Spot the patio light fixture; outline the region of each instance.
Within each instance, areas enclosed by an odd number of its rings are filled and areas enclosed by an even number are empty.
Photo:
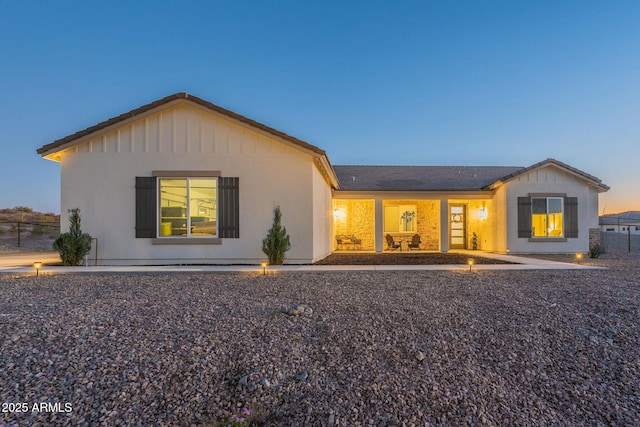
[[[268,264],[268,262],[266,261],[261,261],[261,266],[263,270],[263,275],[266,275],[266,268]]]
[[[467,264],[469,265],[469,269],[470,273],[472,271],[472,267],[475,263],[475,260],[473,258],[470,258],[467,260]]]
[[[39,261],[33,263],[33,268],[37,269],[36,270],[36,276],[40,275],[39,274],[39,269],[41,269],[43,264]]]
[[[486,219],[488,215],[487,208],[485,207],[481,207],[478,211],[478,218],[482,220]]]

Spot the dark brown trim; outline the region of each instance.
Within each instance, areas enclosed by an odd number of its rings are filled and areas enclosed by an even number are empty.
[[[528,197],[545,198],[554,197],[559,198],[566,197],[568,193],[528,193]]]
[[[278,137],[300,147],[311,151],[320,155],[327,156],[325,151],[313,145],[251,119],[184,92],[180,92],[168,96],[112,118],[45,145],[38,149],[37,153],[41,155],[49,154],[56,149],[74,141],[124,121],[135,117],[177,100],[183,100],[192,102],[205,108],[251,126],[262,131]]]
[[[222,244],[222,239],[218,238],[198,237],[165,237],[163,238],[156,238],[152,239],[152,245],[218,245]]]
[[[152,171],[152,177],[182,177],[186,178],[211,177],[218,177],[222,176],[221,171],[191,171],[187,170],[167,171]]]
[[[600,179],[583,171],[552,158],[549,158],[542,161],[521,169],[511,174],[507,175],[484,187],[484,189],[492,189],[496,184],[500,183],[504,184],[514,178],[538,168],[548,165],[555,165],[561,168],[569,171],[594,184],[595,186],[604,191],[607,191],[611,188],[602,183]]]

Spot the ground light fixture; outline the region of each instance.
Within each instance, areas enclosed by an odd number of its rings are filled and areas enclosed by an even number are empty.
[[[266,275],[266,268],[268,264],[268,262],[266,261],[261,261],[261,264],[260,264],[263,270],[263,275]]]
[[[580,251],[579,253],[576,253],[576,260],[579,262],[581,262],[583,257],[583,255]]]
[[[475,260],[473,258],[470,258],[467,260],[467,264],[469,265],[469,269],[470,273],[472,271],[472,267],[475,263]]]
[[[39,273],[39,270],[42,268],[43,264],[42,262],[38,261],[37,261],[33,263],[33,268],[37,269],[36,270],[36,274],[38,277]]]

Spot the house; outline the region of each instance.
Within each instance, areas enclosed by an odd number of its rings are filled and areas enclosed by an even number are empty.
[[[83,230],[96,238],[99,264],[145,264],[256,263],[265,258],[260,244],[271,225],[275,206],[280,206],[293,248],[287,253],[287,263],[312,263],[338,250],[376,251],[405,250],[443,251],[474,248],[504,253],[569,253],[588,250],[591,239],[598,238],[598,194],[609,189],[598,178],[551,158],[527,167],[358,166],[332,166],[324,150],[277,130],[186,93],[177,93],[143,106],[46,145],[36,151],[44,158],[61,163],[61,219],[63,230],[67,223],[67,209],[81,208]]]
[[[606,232],[613,232],[629,234],[640,234],[640,211],[628,211],[614,214],[609,214],[600,216],[599,221],[601,231]]]

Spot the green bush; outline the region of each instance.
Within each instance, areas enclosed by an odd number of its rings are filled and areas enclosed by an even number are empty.
[[[91,236],[86,233],[82,233],[80,225],[81,221],[79,208],[75,208],[67,211],[70,213],[69,221],[70,227],[69,232],[61,234],[53,243],[53,248],[59,252],[64,265],[69,266],[75,266],[80,264],[85,256],[91,251]]]
[[[597,243],[593,245],[589,248],[588,254],[589,258],[598,258],[603,254],[605,253],[605,250],[603,246]]]
[[[286,228],[281,225],[281,220],[282,214],[279,206],[277,206],[274,211],[274,218],[272,226],[266,237],[262,242],[262,250],[267,255],[269,264],[272,265],[279,265],[283,264],[285,258],[285,254],[291,247],[289,235],[287,233]]]

